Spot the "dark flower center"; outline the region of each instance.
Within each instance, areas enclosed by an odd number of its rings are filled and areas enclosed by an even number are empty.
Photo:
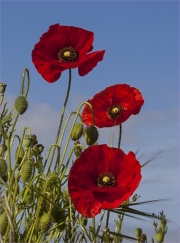
[[[115,186],[116,182],[116,178],[112,173],[108,172],[104,172],[100,174],[97,180],[97,185],[100,187],[110,187]]]
[[[124,108],[118,105],[115,105],[111,106],[108,110],[108,115],[111,117],[109,118],[114,118],[118,117],[123,109]]]
[[[70,47],[67,47],[63,48],[63,49],[59,51],[58,56],[59,60],[62,62],[73,62],[77,61],[78,55],[78,53],[74,48]]]

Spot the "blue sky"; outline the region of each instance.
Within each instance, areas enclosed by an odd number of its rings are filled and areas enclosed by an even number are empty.
[[[173,198],[169,202],[154,204],[142,209],[158,214],[162,209],[167,216],[177,224],[169,226],[169,230],[167,234],[167,242],[173,243],[178,242],[179,206],[179,126],[178,118],[179,110],[179,1],[86,1],[1,1],[1,54],[0,79],[8,85],[5,99],[11,105],[19,93],[22,70],[25,66],[29,68],[31,80],[31,86],[28,98],[29,104],[29,110],[20,119],[17,131],[21,132],[24,126],[29,125],[37,135],[41,143],[45,144],[47,149],[48,145],[53,143],[55,137],[62,105],[67,87],[68,72],[64,72],[61,77],[56,83],[48,84],[37,72],[31,60],[31,51],[41,35],[48,30],[49,26],[56,23],[76,26],[95,32],[94,50],[106,50],[104,58],[93,71],[83,77],[78,76],[77,70],[73,69],[73,76],[71,92],[71,97],[68,104],[68,111],[77,109],[79,103],[93,97],[98,92],[111,85],[119,83],[126,83],[136,87],[142,92],[145,102],[139,115],[131,117],[123,126],[122,149],[127,152],[130,150],[135,151],[140,148],[139,154],[146,154],[141,158],[142,163],[159,151],[164,150],[157,160],[143,168],[143,180],[137,191],[141,196],[141,201],[162,198]],[[109,143],[112,133],[117,134],[117,127],[100,131],[100,143]],[[149,224],[138,222],[143,227],[150,239],[153,235],[153,227]],[[129,234],[137,226],[137,222],[126,222],[124,230]],[[117,136],[113,145],[116,146]]]

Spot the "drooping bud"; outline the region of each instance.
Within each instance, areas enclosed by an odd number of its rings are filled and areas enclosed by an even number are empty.
[[[136,237],[140,237],[142,233],[142,229],[140,228],[136,228],[134,232],[136,236]]]
[[[0,158],[0,175],[1,177],[5,176],[5,175],[7,172],[7,164],[4,158]]]
[[[64,210],[57,208],[59,207],[54,206],[52,209],[51,214],[53,221],[53,222],[58,223],[64,222],[65,220],[66,219]]]
[[[41,233],[46,233],[50,228],[52,224],[52,221],[50,213],[46,213],[41,217],[39,226],[40,226]]]
[[[97,128],[94,126],[88,126],[90,127],[86,127],[84,130],[84,135],[83,133],[86,142],[88,146],[89,145],[90,146],[94,144],[97,140],[99,136],[99,134]]]
[[[8,224],[8,219],[5,211],[4,213],[0,215],[0,235],[4,236],[3,235],[7,232],[6,231]]]
[[[156,240],[158,243],[162,243],[164,240],[164,234],[160,232],[155,234],[157,235],[155,236]]]
[[[25,97],[21,95],[15,100],[15,105],[14,103],[15,108],[18,113],[18,114],[22,115],[26,111],[28,107],[28,103]]]
[[[80,139],[83,134],[83,126],[81,122],[76,124],[75,124],[72,130],[71,135],[71,139],[74,141],[78,140],[79,139]]]
[[[26,182],[31,178],[33,170],[33,165],[31,161],[27,160],[28,161],[25,161],[21,169],[21,178],[23,182]]]
[[[6,90],[6,86],[8,86],[4,83],[0,83],[0,93],[3,94],[4,94],[5,90]]]

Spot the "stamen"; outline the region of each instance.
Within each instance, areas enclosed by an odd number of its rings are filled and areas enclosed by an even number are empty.
[[[117,118],[120,114],[123,109],[124,108],[118,105],[114,105],[108,109],[108,113],[109,117],[113,119],[113,118]]]
[[[97,185],[100,187],[110,187],[115,186],[116,182],[116,178],[112,173],[108,172],[104,172],[100,174],[97,180]]]
[[[58,56],[58,57],[61,62],[73,62],[77,61],[78,57],[78,53],[74,48],[70,47],[67,47],[63,48],[63,49],[59,51]]]

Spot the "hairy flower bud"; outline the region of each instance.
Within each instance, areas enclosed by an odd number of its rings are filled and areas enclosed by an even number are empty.
[[[72,130],[71,135],[71,139],[74,141],[78,140],[79,139],[80,139],[83,134],[83,126],[81,122],[76,124],[75,124]]]
[[[84,137],[87,144],[88,145],[90,146],[94,144],[97,140],[99,136],[97,128],[94,126],[88,126],[90,127],[86,127],[84,130]]]
[[[7,227],[8,223],[8,219],[5,211],[4,213],[0,215],[0,235],[2,235],[3,236],[6,232]]]
[[[15,105],[14,103],[15,108],[18,113],[18,114],[22,115],[26,111],[28,107],[28,103],[25,97],[21,95],[15,100]]]
[[[52,209],[51,214],[52,218],[55,223],[59,223],[64,222],[66,217],[65,216],[65,212],[57,207],[55,205]]]
[[[25,161],[21,169],[21,178],[23,182],[26,182],[31,178],[33,170],[33,165],[31,161],[27,160],[28,161]]]
[[[52,221],[50,213],[46,213],[41,217],[39,226],[40,226],[41,233],[43,233],[47,232],[50,228],[52,224]]]

